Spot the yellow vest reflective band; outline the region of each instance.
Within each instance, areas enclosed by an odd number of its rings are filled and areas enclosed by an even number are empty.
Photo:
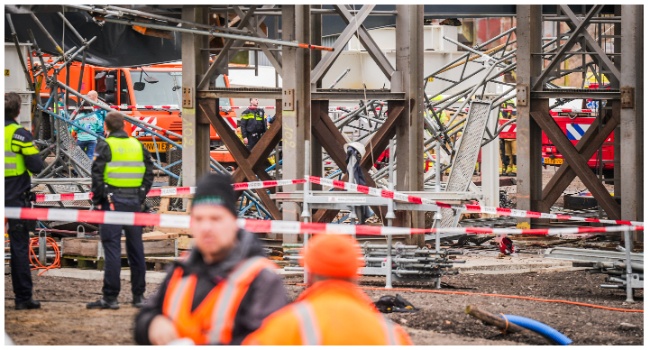
[[[109,185],[115,187],[126,187],[128,188],[141,186],[146,169],[144,162],[144,156],[141,143],[136,138],[127,138],[107,137],[106,141],[111,151],[111,161],[107,163],[104,172],[104,182]]]
[[[33,155],[38,154],[38,150],[36,149],[31,141],[27,142],[22,142],[18,140],[14,140],[13,137],[16,131],[23,127],[18,124],[12,123],[5,126],[5,151],[4,164],[5,168],[4,173],[4,177],[11,177],[23,175],[27,170],[25,164],[24,155]]]

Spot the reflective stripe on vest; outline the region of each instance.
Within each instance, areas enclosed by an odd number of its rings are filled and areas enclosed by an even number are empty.
[[[261,271],[266,268],[275,268],[274,264],[264,257],[253,257],[239,264],[230,274],[225,282],[224,290],[220,294],[216,303],[212,318],[212,328],[210,332],[209,339],[212,344],[218,343],[225,344],[229,344],[232,338],[232,331],[236,312],[250,284]]]
[[[27,171],[25,164],[24,156],[20,153],[13,152],[12,147],[12,143],[13,137],[16,131],[22,128],[19,124],[13,123],[5,126],[5,131],[4,135],[5,139],[4,144],[5,142],[4,177],[10,177],[19,176],[23,174]]]
[[[306,302],[302,302],[295,305],[294,310],[299,321],[301,337],[302,341],[302,345],[321,345],[320,332],[317,326],[316,318],[310,305]]]
[[[302,345],[322,345],[321,332],[318,326],[316,317],[311,306],[306,302],[301,302],[294,305],[294,312],[298,319],[298,323],[300,326]],[[383,316],[380,316],[381,318],[380,322],[383,326],[386,337],[386,345],[399,345],[397,329],[392,322]]]
[[[179,312],[182,298],[187,292],[187,288],[194,276],[190,276],[182,277],[182,269],[178,268],[174,273],[175,277],[181,277],[180,281],[173,286],[170,285],[169,288],[172,288],[170,303],[169,307],[168,314],[172,319],[177,317]]]
[[[389,320],[383,316],[382,317],[382,322],[384,326],[386,334],[387,345],[398,345],[397,338],[396,329],[390,320]]]
[[[262,257],[255,257],[244,261],[234,268],[227,278],[212,289],[196,308],[192,311],[192,306],[197,280],[196,274],[182,277],[184,271],[180,267],[175,270],[170,280],[163,304],[163,313],[172,319],[181,337],[191,337],[196,344],[229,344],[232,339],[232,334],[236,313],[251,283],[263,269],[276,267],[272,262]]]
[[[141,143],[136,138],[125,138],[107,137],[106,141],[111,151],[111,161],[106,164],[104,175],[104,182],[109,185],[116,187],[124,187],[131,188],[141,186],[146,170],[144,162],[144,156]]]

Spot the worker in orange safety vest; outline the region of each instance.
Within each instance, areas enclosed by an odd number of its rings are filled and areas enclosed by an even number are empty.
[[[391,322],[380,313],[366,294],[357,287],[357,270],[360,264],[361,252],[357,242],[347,236],[322,234],[310,241],[304,255],[304,264],[308,274],[307,288],[293,304],[287,306],[268,317],[259,329],[251,334],[244,340],[243,345],[413,345],[408,335],[400,326]]]
[[[175,262],[156,295],[145,303],[136,318],[135,331],[135,343],[148,345],[179,344],[201,344],[238,345],[248,335],[260,326],[264,318],[286,305],[289,301],[281,277],[273,271],[278,267],[267,259],[260,241],[252,233],[239,229],[237,224],[236,197],[230,176],[212,173],[199,182],[191,205],[190,226],[194,241],[194,247],[185,260]]]

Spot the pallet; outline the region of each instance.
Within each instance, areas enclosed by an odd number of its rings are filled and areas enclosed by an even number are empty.
[[[95,269],[100,271],[104,269],[105,260],[103,258],[80,256],[65,255],[61,257],[61,267],[75,268],[82,269]],[[121,257],[121,263],[122,269],[128,269],[128,259],[125,257]]]
[[[145,262],[148,270],[159,271],[164,271],[168,265],[179,259],[180,258],[171,256],[169,257],[145,257]]]
[[[177,195],[173,196],[169,196],[161,197],[160,208],[159,206],[158,214],[175,215],[189,215],[189,209],[191,206],[191,202],[194,195]],[[171,199],[177,199],[180,198],[187,198],[188,202],[184,211],[174,211],[170,210],[170,205]],[[170,228],[157,226],[153,226],[153,231],[158,231],[164,233],[189,234],[190,230],[187,228]]]
[[[83,257],[97,260],[103,258],[104,254],[100,239],[74,238],[62,238],[62,254],[66,256]],[[175,239],[163,239],[161,240],[147,240],[143,241],[144,251],[145,256],[163,256],[176,255],[177,251]],[[126,243],[124,239],[121,243],[121,256],[126,258]]]

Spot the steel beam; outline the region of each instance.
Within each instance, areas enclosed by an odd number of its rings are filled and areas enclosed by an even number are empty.
[[[401,74],[394,74],[391,83],[391,90],[396,91],[401,87],[405,93],[404,105],[405,109],[403,113],[396,123],[396,130],[397,144],[395,153],[400,154],[397,158],[397,167],[396,190],[401,191],[419,191],[423,189],[423,155],[424,151],[423,126],[424,103],[422,97],[424,93],[423,57],[424,43],[423,35],[424,13],[424,5],[396,5],[397,12],[396,27],[396,40],[397,44],[396,59],[396,70]],[[401,212],[397,213],[396,225],[400,226],[422,228],[424,224],[424,216],[419,212]],[[425,240],[421,234],[406,239],[409,244],[423,245]],[[401,77],[401,81],[397,85],[393,82]]]
[[[619,124],[619,118],[615,112],[613,116],[609,117],[602,128],[600,130],[598,123],[595,122],[590,126],[576,146],[576,150],[581,156],[585,164],[588,160],[598,149],[607,138],[616,128]],[[575,171],[565,161],[559,168],[545,187],[543,191],[543,196],[542,211],[547,212],[577,175]]]
[[[533,91],[529,94],[531,99],[547,99],[551,98],[564,99],[583,99],[606,100],[620,99],[620,92],[615,90],[586,90],[580,89],[565,91],[558,89],[556,90],[543,90]]]
[[[368,172],[394,135],[398,118],[404,112],[404,106],[402,101],[388,101],[388,116],[386,120],[382,125],[375,133],[366,145],[366,153],[359,163],[364,173],[364,178],[368,186],[375,188],[376,184]],[[320,112],[318,124],[312,126],[313,133],[321,142],[328,153],[341,169],[346,169],[346,154],[343,148],[345,140],[335,125],[326,113]],[[313,217],[315,222],[330,222],[338,214],[338,210],[329,210],[321,209],[316,212]],[[373,211],[383,218],[387,209],[382,207],[380,208],[373,208]],[[347,181],[348,176],[347,174],[343,177],[342,181]],[[316,116],[313,116],[314,120],[316,120]]]
[[[533,84],[533,89],[540,87],[546,78],[556,67],[559,62],[568,59],[564,56],[566,51],[573,47],[579,37],[584,34],[583,32],[586,26],[588,26],[591,18],[598,14],[605,5],[594,5],[583,19],[576,25],[572,28],[572,32],[565,44],[556,51],[550,62],[542,72],[535,80]],[[570,11],[566,5],[565,11]]]
[[[643,163],[643,74],[643,5],[621,5],[622,22],[621,27],[622,32],[621,43],[621,65],[626,68],[621,70],[621,91],[625,92],[622,96],[620,113],[621,113],[620,144],[622,149],[620,163],[621,169],[625,169],[625,176],[621,176],[621,201],[626,204],[622,207],[621,217],[625,220],[643,220],[643,184],[644,180]],[[638,240],[637,234],[634,241]]]
[[[333,46],[334,50],[335,51],[327,53],[311,72],[311,77],[310,81],[313,85],[324,76],[345,47],[354,34],[359,28],[375,6],[371,4],[365,4],[356,15],[352,21],[348,23],[345,29],[340,34]]]
[[[277,56],[271,51],[271,47],[267,44],[263,42],[259,42],[258,45],[265,54],[270,62],[276,70],[278,72],[282,72],[282,67],[281,62]],[[250,21],[245,21],[244,25],[251,31],[252,35],[262,38],[267,35],[258,27],[260,26],[255,27]],[[243,11],[238,6],[234,6],[235,13],[237,13],[241,18],[244,14]],[[272,8],[276,5],[264,5],[261,9]],[[258,23],[262,23],[264,19],[260,18],[256,20]]]
[[[253,165],[249,160],[251,154],[228,124],[219,114],[216,109],[217,104],[217,100],[200,100],[199,109],[199,114],[208,119],[219,135],[226,146],[237,162],[240,170],[244,175],[248,181],[267,180],[271,180],[270,176],[263,171],[255,171]],[[266,189],[257,189],[256,192],[262,203],[274,219],[280,219],[281,215],[279,210],[273,201],[266,192]],[[238,179],[238,182],[242,180]]]
[[[392,65],[364,26],[362,24],[354,34],[357,35],[360,42],[370,55],[383,73],[389,79],[395,71]],[[350,6],[348,5],[335,5],[335,10],[343,19],[343,20],[347,26],[353,19]]]
[[[210,145],[210,133],[209,122],[197,115],[198,102],[196,96],[197,76],[201,75],[208,67],[208,52],[203,49],[208,47],[208,37],[189,33],[182,33],[182,53],[183,67],[182,86],[183,92],[182,115],[182,155],[183,159],[182,168],[182,186],[196,186],[199,178],[209,173]],[[182,13],[182,20],[200,23],[208,23],[208,9],[201,6],[183,6]]]
[[[597,60],[595,56],[591,55],[595,62],[600,60],[600,64],[606,66],[611,74],[605,73],[611,83],[617,86],[620,80],[621,75],[620,71],[611,60],[592,36],[583,29],[583,35],[588,50],[596,52],[599,60]],[[564,13],[570,18],[570,22],[566,22],[572,30],[576,30],[576,29],[580,22],[576,15],[573,12],[568,5],[559,5]]]
[[[621,211],[621,206],[615,201],[601,182],[588,166],[585,160],[567,138],[564,133],[553,119],[546,113],[536,111],[532,111],[531,116],[539,126],[540,125],[549,138],[564,157],[564,161],[568,163],[606,212],[610,219],[620,219]]]
[[[234,42],[241,43],[244,41],[230,38],[226,42],[221,52],[217,56],[214,61],[207,70],[205,74],[202,76],[201,81],[197,84],[197,89],[203,89],[209,86],[209,82],[213,77],[219,68],[221,68],[225,62],[225,66],[227,66],[227,60],[226,60],[229,55],[229,49],[236,43]],[[253,15],[257,7],[256,5],[252,5],[248,12],[244,15],[240,15],[241,20],[239,26],[238,24],[238,29],[242,29],[249,20]]]

